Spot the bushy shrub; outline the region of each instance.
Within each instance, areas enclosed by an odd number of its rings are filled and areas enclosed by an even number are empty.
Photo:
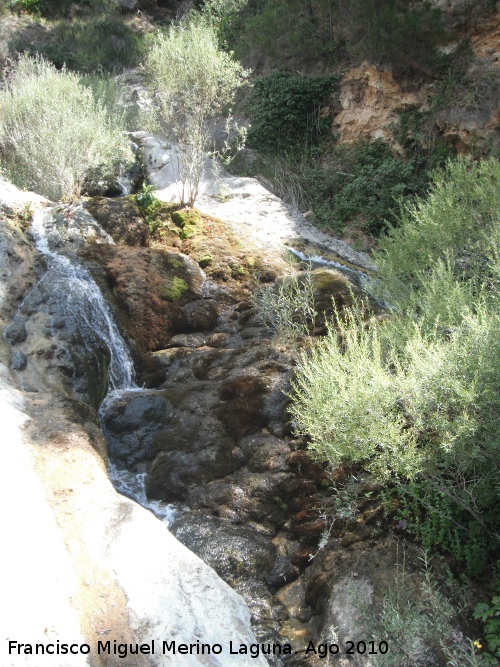
[[[137,65],[142,57],[142,42],[132,20],[120,15],[116,11],[105,12],[101,9],[95,13],[71,18],[57,18],[50,22],[42,20],[43,38],[36,37],[37,31],[29,30],[19,33],[13,43],[17,51],[28,53],[33,56],[40,54],[59,68],[66,67],[76,71],[90,74],[96,71],[119,72]]]
[[[359,464],[385,482],[398,483],[403,488],[417,481],[425,491],[418,504],[425,509],[430,497],[444,497],[447,525],[459,525],[457,546],[449,542],[446,549],[469,563],[471,572],[475,566],[463,534],[480,533],[473,541],[490,549],[497,546],[500,523],[496,497],[500,479],[499,459],[500,441],[496,418],[500,410],[500,320],[498,298],[500,215],[498,205],[500,186],[500,164],[493,160],[476,164],[460,160],[449,163],[447,170],[435,175],[430,196],[407,209],[400,226],[385,243],[378,256],[383,291],[392,306],[393,316],[381,326],[375,318],[365,323],[360,314],[338,317],[325,340],[301,357],[295,382],[295,403],[291,411],[300,430],[312,437],[311,449],[335,469],[344,461]]]
[[[282,153],[293,148],[316,144],[322,130],[326,130],[319,116],[320,107],[324,104],[328,96],[338,84],[338,77],[333,76],[320,78],[314,78],[281,72],[277,72],[256,79],[253,83],[253,87],[247,103],[247,111],[251,120],[247,141],[248,146],[270,153]]]
[[[300,339],[308,335],[314,328],[315,319],[317,314],[314,293],[314,278],[311,266],[300,274],[292,273],[282,278],[276,285],[257,289],[252,297],[260,319],[271,331],[286,342],[294,344]]]
[[[0,92],[0,161],[5,172],[18,186],[34,190],[52,199],[79,195],[86,174],[89,169],[109,165],[117,159],[129,157],[129,152],[125,149],[120,124],[109,116],[105,108],[93,95],[89,88],[81,85],[76,75],[64,70],[60,71],[41,57],[33,58],[21,56],[5,89]]]
[[[292,61],[298,70],[312,66],[316,69],[318,61],[327,65],[336,64],[342,56],[344,44],[343,39],[334,28],[333,3],[323,0],[316,2],[309,0],[248,0],[238,15],[232,17],[226,30],[227,41],[238,57],[254,69],[258,71],[267,65],[276,68],[288,66]]]
[[[398,214],[402,204],[409,203],[416,195],[424,193],[428,183],[430,169],[444,160],[441,150],[423,154],[411,146],[407,156],[398,154],[386,143],[381,140],[363,142],[351,147],[328,145],[310,149],[303,146],[297,150],[290,150],[279,156],[264,152],[244,173],[266,179],[265,185],[276,194],[301,210],[313,209],[318,225],[333,228],[337,234],[342,234],[347,224],[353,224],[372,235],[379,236],[398,223]],[[304,141],[304,133],[297,132],[295,142]],[[272,132],[267,135],[269,146],[273,145]]]
[[[257,70],[263,66],[303,68],[320,63],[327,66],[343,63],[354,58],[360,62],[364,59],[389,65],[396,74],[409,72],[426,77],[438,71],[450,60],[436,49],[443,35],[440,12],[432,3],[407,0],[352,0],[348,7],[340,0],[249,0],[228,17],[225,33],[227,41],[238,57]],[[227,0],[223,4],[235,5]]]
[[[493,159],[475,162],[465,159],[450,160],[444,170],[435,173],[427,198],[407,207],[402,211],[400,227],[393,230],[387,238],[381,241],[378,257],[379,270],[382,281],[391,290],[393,301],[397,295],[399,306],[404,307],[405,299],[409,299],[409,308],[418,312],[417,301],[422,290],[430,290],[429,274],[437,265],[439,261],[447,263],[451,268],[453,278],[471,284],[490,284],[490,298],[499,278],[500,218],[500,163]],[[434,296],[440,298],[439,293]]]

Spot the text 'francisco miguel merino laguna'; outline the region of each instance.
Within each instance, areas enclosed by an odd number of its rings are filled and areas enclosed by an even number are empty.
[[[194,643],[178,643],[174,640],[160,642],[152,640],[148,643],[141,644],[121,643],[109,641],[97,641],[96,654],[116,655],[120,658],[125,658],[129,655],[148,654],[167,654],[218,655],[223,652],[223,645],[218,643],[211,644],[198,642]],[[92,652],[89,644],[71,644],[59,642],[51,643],[21,643],[15,640],[8,640],[8,655],[43,655],[88,654]],[[225,651],[232,655],[249,655],[256,659],[260,654],[273,655],[292,654],[291,644],[240,644],[230,641]]]

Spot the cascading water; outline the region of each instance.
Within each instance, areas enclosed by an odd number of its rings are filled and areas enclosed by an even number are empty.
[[[32,230],[36,247],[48,260],[48,269],[37,285],[42,286],[44,281],[50,281],[58,285],[58,299],[62,302],[64,311],[74,322],[86,347],[91,353],[96,343],[104,344],[109,354],[109,364],[107,368],[107,380],[108,392],[99,409],[100,423],[116,401],[127,391],[141,391],[137,386],[133,362],[124,340],[119,331],[113,316],[98,287],[88,270],[68,258],[52,250],[48,232],[52,220],[53,208],[35,211],[32,223]],[[109,461],[108,476],[118,492],[131,498],[150,511],[167,524],[173,519],[174,513],[173,507],[160,501],[148,501],[145,489],[145,472],[136,473],[120,467]],[[97,228],[100,242],[113,244],[113,240],[92,220],[92,225]]]
[[[129,352],[106,303],[97,285],[88,271],[80,265],[73,263],[66,257],[50,250],[45,224],[51,217],[51,209],[38,210],[34,215],[32,227],[36,248],[48,258],[48,268],[40,283],[49,278],[54,278],[60,287],[59,295],[64,304],[64,309],[74,320],[81,334],[83,341],[90,343],[97,339],[104,343],[109,352],[110,358],[108,370],[108,391],[122,390],[136,387],[134,367]]]
[[[371,283],[372,279],[364,272],[347,267],[340,263],[326,258],[316,254],[310,255],[295,249],[295,248],[288,246],[287,249],[296,257],[302,261],[309,263],[315,268],[322,266],[334,268],[345,275],[352,282],[362,288]]]

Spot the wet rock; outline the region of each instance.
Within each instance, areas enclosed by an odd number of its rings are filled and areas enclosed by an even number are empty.
[[[259,377],[244,376],[229,381],[223,384],[219,392],[221,402],[218,408],[219,417],[233,437],[240,438],[254,432],[265,424],[265,416],[263,412],[263,395],[268,391],[268,386],[265,380]]]
[[[85,207],[118,245],[149,246],[149,229],[145,222],[140,209],[133,198],[125,197],[117,199],[111,199],[103,197],[95,197],[85,203]]]
[[[179,253],[136,247],[95,245],[80,253],[105,268],[116,304],[129,324],[131,337],[135,339],[141,350],[158,350],[166,347],[173,333],[169,328],[169,318],[173,305],[180,305],[194,299],[200,299],[203,295],[204,274],[196,263],[188,257]]]
[[[180,333],[205,332],[209,331],[217,325],[218,310],[214,300],[203,299],[201,300],[193,301],[172,312],[169,317],[169,326],[172,331]]]
[[[180,516],[171,527],[172,532],[180,541],[213,567],[224,580],[231,585],[235,586],[243,579],[250,579],[264,581],[269,577],[275,562],[275,548],[266,536],[260,534],[248,527],[234,525],[216,517],[211,517],[202,512],[190,512]]]
[[[186,334],[180,334],[173,336],[170,340],[168,347],[177,347],[198,348],[206,345],[207,341],[206,337],[200,334],[188,333]]]
[[[274,600],[267,584],[267,580],[272,570],[276,557],[275,547],[266,535],[260,533],[248,526],[236,525],[198,511],[183,513],[171,527],[172,532],[181,542],[208,564],[245,599],[251,611],[253,626],[258,637],[274,636],[287,614],[284,605],[278,600]]]
[[[299,480],[293,474],[284,472],[260,473],[250,473],[243,468],[224,479],[215,480],[200,488],[193,489],[190,495],[190,502],[197,506],[207,507],[220,516],[239,523],[254,522],[273,530],[281,528],[299,503],[298,499],[305,494],[313,492],[315,488]]]
[[[7,198],[3,188],[3,183],[0,178],[0,281],[4,287],[0,292],[0,326],[5,326],[14,315],[17,307],[36,278],[35,252],[32,244],[14,221],[7,218],[3,213],[4,207],[9,210],[11,205],[15,207],[16,190],[20,196],[33,193],[22,193],[12,186],[14,192]]]
[[[267,582],[270,588],[276,590],[282,587],[286,584],[293,581],[299,577],[300,570],[287,559],[281,556],[278,556],[272,569],[268,577]]]
[[[323,312],[327,315],[333,315],[333,302],[340,309],[353,304],[353,296],[359,292],[347,278],[343,274],[336,270],[332,269],[317,269],[313,271],[313,277],[314,297],[317,310]]]
[[[150,449],[155,435],[169,424],[173,416],[173,407],[162,393],[144,391],[138,392],[131,391],[121,393],[118,397],[110,396],[101,407],[102,425],[108,441],[108,449],[110,457],[131,466],[148,458]]]
[[[249,436],[241,440],[239,444],[245,456],[247,462],[247,466],[250,471],[259,473],[268,472],[282,472],[288,469],[287,458],[290,453],[290,449],[287,443],[282,441],[270,434],[263,434]]]
[[[303,623],[307,623],[310,619],[312,614],[311,608],[305,603],[305,586],[304,579],[302,578],[291,583],[287,584],[278,591],[277,598],[284,604],[288,611],[290,616],[298,620]]]
[[[18,378],[21,388],[28,391],[41,391],[49,389],[65,396],[85,401],[96,407],[106,394],[107,386],[107,372],[110,361],[110,350],[105,342],[96,332],[97,320],[88,321],[86,309],[76,308],[84,303],[84,297],[76,280],[72,285],[72,289],[68,289],[68,282],[74,278],[74,274],[64,275],[64,265],[56,265],[50,268],[25,296],[18,313],[24,324],[27,336],[23,341],[17,343],[16,347],[29,361],[26,371]],[[22,357],[17,357],[12,370],[26,370],[20,368]],[[25,336],[21,327],[21,339]]]
[[[189,497],[190,490],[212,479],[227,476],[233,471],[238,462],[234,455],[234,442],[223,433],[218,432],[218,423],[208,430],[201,429],[195,421],[186,419],[180,424],[174,424],[171,430],[160,432],[153,442],[153,449],[162,448],[149,467],[146,488],[149,497],[170,502],[185,500]],[[199,440],[190,447],[187,443],[185,449],[180,447],[180,442],[185,442],[186,432]]]
[[[44,235],[50,250],[55,251],[67,250],[74,251],[88,244],[108,244],[112,242],[111,237],[81,204],[72,204],[70,205],[61,205],[51,209],[46,215],[44,222]]]
[[[26,355],[19,350],[14,350],[11,355],[10,360],[10,366],[12,370],[21,371],[26,369],[27,363],[27,359]]]
[[[24,322],[13,322],[5,328],[4,337],[8,340],[11,345],[16,345],[25,341],[27,337],[27,332],[26,327]]]

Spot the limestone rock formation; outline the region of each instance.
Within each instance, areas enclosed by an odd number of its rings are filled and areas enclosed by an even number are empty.
[[[38,333],[42,348],[46,345],[47,333],[31,324],[39,312],[47,316],[44,299],[31,298],[31,310],[23,310],[23,318],[12,321],[21,288],[27,290],[37,275],[34,249],[15,221],[2,220],[2,229],[2,340],[0,348],[0,407],[4,437],[4,461],[0,494],[6,511],[2,513],[2,532],[7,538],[0,584],[2,594],[1,639],[2,664],[13,667],[33,665],[33,656],[16,650],[19,643],[77,643],[84,651],[70,656],[56,654],[37,656],[37,664],[53,667],[172,665],[209,665],[220,667],[231,664],[228,642],[250,644],[255,640],[249,625],[249,611],[242,598],[229,588],[208,566],[179,543],[151,513],[116,493],[106,474],[106,446],[91,401],[76,400],[64,386],[48,387],[29,351],[26,367],[17,371],[24,376],[24,391],[15,390],[6,366],[10,351],[23,344],[35,345]],[[221,652],[182,654],[162,651],[163,642],[221,644]],[[113,642],[131,646],[155,643],[155,654],[121,657],[113,651]],[[64,348],[64,339],[52,337],[50,358],[56,359]],[[241,665],[266,665],[264,658],[240,657]],[[9,206],[16,203],[15,191],[9,188]],[[9,655],[7,640],[17,642]],[[30,198],[20,192],[18,203]],[[49,285],[47,289],[61,290],[61,285]],[[73,232],[65,239],[72,244]],[[104,646],[99,656],[99,640]]]

